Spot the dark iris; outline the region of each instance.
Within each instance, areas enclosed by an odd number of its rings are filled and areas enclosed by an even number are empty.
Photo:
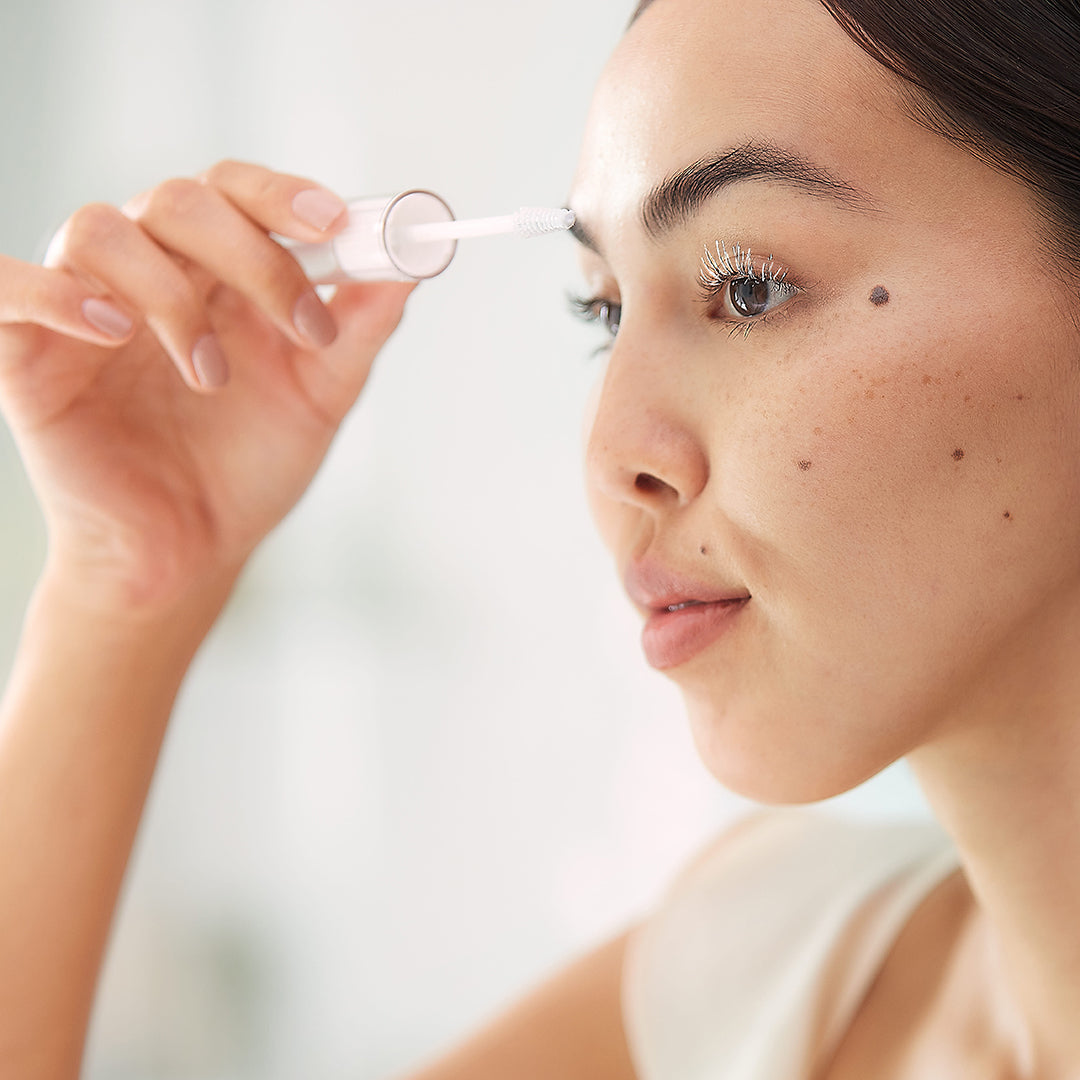
[[[730,296],[733,307],[739,314],[749,317],[759,315],[767,310],[770,295],[769,282],[758,279],[748,278],[742,278],[730,283]]]
[[[599,306],[598,317],[602,326],[613,336],[618,333],[621,316],[621,306],[608,303],[609,302],[601,302]]]

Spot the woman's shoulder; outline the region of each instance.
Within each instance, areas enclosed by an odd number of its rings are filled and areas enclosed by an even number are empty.
[[[839,877],[878,878],[921,857],[952,849],[948,835],[932,819],[868,820],[817,807],[759,808],[718,832],[682,866],[661,896],[660,909],[701,898],[744,897],[760,889],[770,890],[785,880],[796,880],[805,888],[821,883],[829,896],[834,896]]]
[[[797,1065],[799,1024],[809,1031],[830,956],[855,914],[890,882],[914,880],[918,889],[953,861],[951,842],[933,821],[873,822],[844,816],[819,808],[764,809],[745,817],[710,841],[682,868],[628,944],[623,981],[624,1023],[641,1080],[664,1076],[741,1075],[747,1059],[763,1053],[782,1023],[787,1032],[785,1056]],[[759,1067],[747,1075],[782,1075]]]

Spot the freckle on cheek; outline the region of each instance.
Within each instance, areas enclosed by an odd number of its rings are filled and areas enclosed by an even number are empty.
[[[1003,514],[1003,518],[1007,520],[1012,520],[1012,516],[1010,511],[1006,510]]]
[[[873,288],[869,298],[872,304],[876,306],[883,306],[889,303],[890,295],[887,289],[880,285]]]
[[[958,448],[953,451],[952,456],[954,460],[959,461],[963,459],[965,455],[964,449]]]

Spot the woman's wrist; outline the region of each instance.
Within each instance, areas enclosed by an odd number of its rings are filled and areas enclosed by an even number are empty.
[[[33,596],[32,606],[65,611],[74,619],[98,624],[104,633],[143,635],[157,627],[168,627],[173,637],[197,635],[199,641],[207,633],[225,605],[243,568],[242,560],[235,565],[207,567],[195,576],[140,575],[103,572],[82,558],[50,550]]]
[[[167,714],[196,653],[222,611],[235,584],[240,570],[223,570],[153,603],[139,602],[127,589],[83,572],[81,567],[49,558],[27,607],[19,647],[4,698],[8,706],[13,695],[18,697],[23,681],[37,682],[45,670],[61,662],[55,676],[65,680],[76,679],[91,697],[126,699],[136,712],[146,708]]]

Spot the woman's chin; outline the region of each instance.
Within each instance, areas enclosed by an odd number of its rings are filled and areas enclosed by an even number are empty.
[[[788,709],[738,708],[730,704],[721,710],[710,702],[686,695],[688,715],[696,751],[708,772],[727,789],[740,796],[766,805],[795,805],[812,803],[838,796],[859,786],[900,758],[904,751],[891,740],[853,739],[841,731],[843,725],[818,713],[796,714]]]

